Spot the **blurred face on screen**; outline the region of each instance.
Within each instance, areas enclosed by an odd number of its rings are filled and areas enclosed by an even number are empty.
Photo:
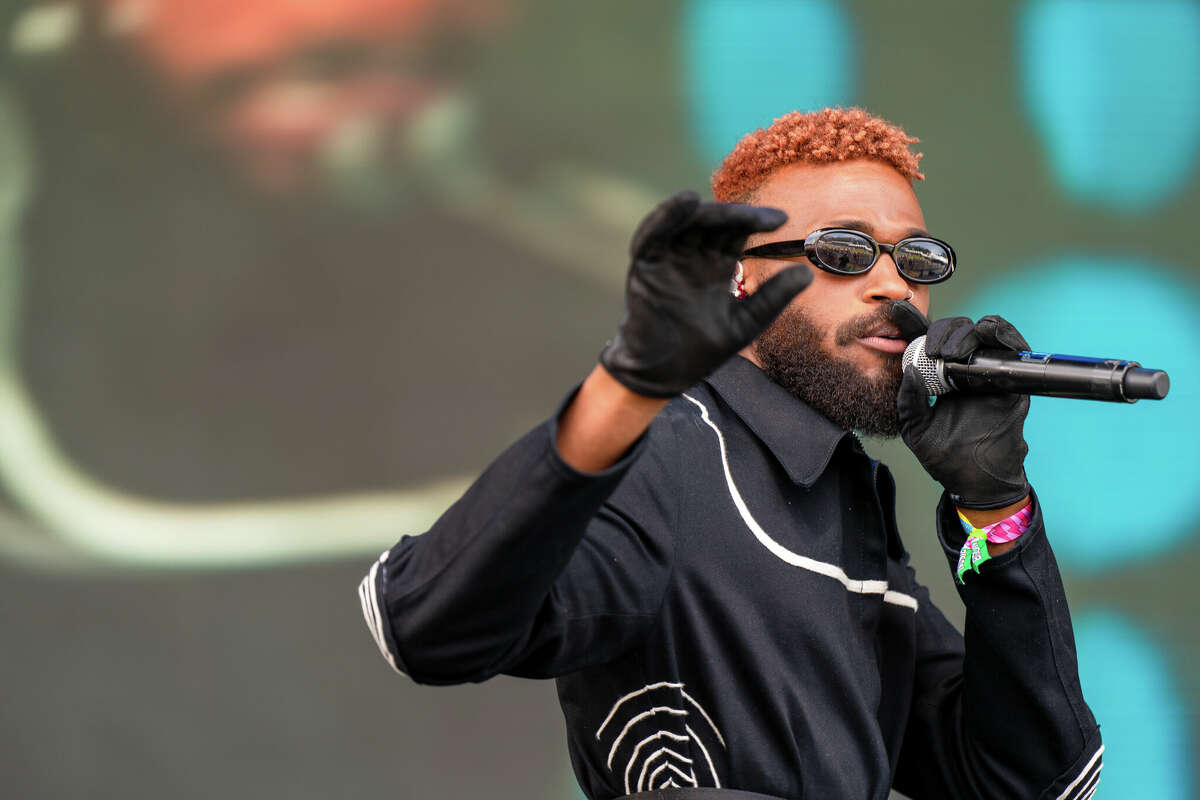
[[[509,0],[169,0],[106,0],[110,15],[129,18],[132,35],[183,110],[226,149],[257,184],[267,188],[290,189],[312,180],[322,169],[355,159],[384,162],[396,159],[406,130],[438,105],[460,92],[464,66],[475,45],[500,24]]]
[[[902,374],[900,360],[904,345],[888,316],[891,302],[913,295],[911,302],[925,313],[929,307],[929,285],[906,282],[889,255],[883,253],[868,272],[854,276],[836,275],[812,267],[813,281],[746,353],[778,383],[843,427],[878,435],[895,435],[898,431],[896,398]],[[789,218],[781,229],[751,236],[747,248],[773,241],[801,240],[817,229],[833,227],[854,228],[868,233],[880,242],[893,243],[910,236],[926,234],[924,217],[909,181],[888,164],[861,159],[835,164],[795,164],[779,169],[755,192],[754,204],[782,208]],[[749,290],[796,261],[807,264],[807,259],[748,258],[743,261]]]

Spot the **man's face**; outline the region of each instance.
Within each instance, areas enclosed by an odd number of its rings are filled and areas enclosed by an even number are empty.
[[[339,175],[329,174],[350,167],[377,176],[391,166],[410,167],[409,140],[419,135],[421,127],[469,99],[468,68],[480,46],[506,19],[515,0],[336,0],[332,2],[263,0],[101,0],[115,16],[150,4],[152,11],[138,15],[131,42],[146,55],[176,103],[205,134],[219,144],[257,186],[285,192]]]
[[[776,322],[744,354],[800,398],[845,427],[886,435],[896,433],[895,397],[900,378],[900,355],[906,345],[888,318],[891,302],[907,298],[924,313],[929,309],[929,285],[906,282],[889,255],[883,253],[872,269],[854,277],[832,274],[813,267],[804,259],[744,258],[746,285],[750,292],[775,273],[799,261],[812,267],[813,283],[793,300]],[[835,227],[863,230],[885,244],[926,233],[923,215],[909,181],[888,165],[876,161],[858,160],[845,163],[822,165],[796,164],[780,169],[755,193],[754,204],[786,210],[789,220],[777,231],[752,235],[746,247],[769,242],[802,239],[816,229]]]

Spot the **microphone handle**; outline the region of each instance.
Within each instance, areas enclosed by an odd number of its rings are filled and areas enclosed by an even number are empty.
[[[982,350],[976,352],[967,363],[937,361],[947,382],[959,391],[976,392],[1004,392],[1055,397],[1132,403],[1141,398],[1162,399],[1170,388],[1166,372],[1141,368],[1139,362],[1116,359],[1104,359],[1024,351]]]

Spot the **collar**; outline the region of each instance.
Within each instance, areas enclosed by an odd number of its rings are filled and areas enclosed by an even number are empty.
[[[756,365],[739,355],[732,358],[704,380],[768,448],[783,467],[793,482],[810,489],[827,467],[838,445],[853,435],[796,398],[785,389],[773,381]]]

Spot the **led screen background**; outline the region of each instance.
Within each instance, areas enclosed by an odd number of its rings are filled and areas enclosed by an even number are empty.
[[[1030,478],[1039,491],[1073,608],[1084,686],[1108,744],[1099,797],[1196,797],[1200,634],[1189,583],[1200,566],[1199,406],[1200,246],[1200,4],[1183,0],[870,3],[865,0],[693,0],[580,4],[530,0],[330,0],[318,6],[293,0],[92,0],[5,6],[0,97],[0,629],[4,642],[0,778],[13,796],[344,797],[576,797],[551,684],[506,679],[451,689],[417,688],[385,667],[359,617],[354,587],[372,558],[401,535],[419,532],[504,445],[546,416],[589,368],[620,316],[626,244],[635,222],[659,198],[680,187],[705,188],[709,171],[740,134],[790,109],[859,103],[919,135],[926,181],[916,187],[932,231],[956,245],[961,268],[933,297],[938,315],[1004,313],[1042,350],[1138,359],[1173,376],[1169,400],[1126,407],[1036,399],[1028,426]],[[870,443],[898,475],[902,532],[923,579],[952,620],[962,614],[930,529],[937,491],[900,445]]]

